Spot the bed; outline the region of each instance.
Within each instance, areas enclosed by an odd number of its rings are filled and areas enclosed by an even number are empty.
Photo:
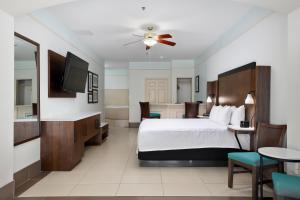
[[[234,152],[245,151],[240,149],[233,133],[228,130],[226,125],[221,125],[209,119],[147,119],[140,124],[137,149],[138,157],[141,162],[146,161],[201,161],[201,165],[203,164],[213,166],[226,164],[227,160],[227,153]],[[217,85],[216,104],[221,105],[239,106],[244,104],[246,95],[251,91],[255,96],[255,105],[247,107],[245,115],[246,120],[253,119],[255,127],[258,122],[269,122],[270,110],[270,66],[257,66],[254,62],[218,75]],[[247,135],[239,135],[239,141],[241,142],[243,149],[249,149],[249,146],[253,147],[254,138]]]
[[[227,126],[215,122],[209,119],[146,119],[141,123],[138,134],[138,158],[141,160],[177,160],[210,161],[227,161],[227,152],[241,151],[233,133],[228,130]],[[239,139],[244,149],[249,149],[250,143],[249,135],[240,135]]]

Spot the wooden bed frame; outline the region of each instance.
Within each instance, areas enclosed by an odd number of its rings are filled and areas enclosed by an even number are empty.
[[[253,115],[253,121],[256,127],[258,122],[269,122],[270,110],[270,74],[271,66],[257,66],[255,62],[243,66],[218,75],[218,84],[216,98],[216,105],[225,105],[238,106],[243,105],[247,94],[250,92],[254,95],[255,103],[254,105],[246,107],[246,119],[249,120]],[[217,148],[203,148],[199,149],[194,149],[172,150],[162,151],[142,152],[138,152],[138,157],[141,162],[141,165],[147,165],[145,161],[160,161],[160,164],[158,165],[163,165],[161,161],[195,161],[199,164],[216,166],[221,165],[226,165],[227,161],[227,154],[230,152],[238,152],[242,150],[238,149]]]

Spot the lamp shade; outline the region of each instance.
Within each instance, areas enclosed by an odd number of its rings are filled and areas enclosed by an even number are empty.
[[[208,103],[212,103],[212,98],[209,96],[208,95],[206,102]]]
[[[249,93],[248,92],[246,99],[245,100],[245,104],[254,104],[254,100],[252,95]]]

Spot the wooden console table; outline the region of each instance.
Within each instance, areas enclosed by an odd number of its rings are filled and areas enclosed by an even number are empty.
[[[83,113],[76,115],[66,116],[58,117],[60,118],[46,119],[42,120],[41,148],[41,163],[42,171],[67,171],[71,170],[80,162],[82,157],[84,153],[84,148],[85,144],[101,144],[102,140],[102,137],[100,129],[100,112],[94,113]],[[101,138],[100,143],[96,138]]]

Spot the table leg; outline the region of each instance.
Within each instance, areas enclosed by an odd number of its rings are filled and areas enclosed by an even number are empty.
[[[263,199],[263,158],[260,154],[260,177],[259,175],[260,179],[259,181],[260,187],[260,199]]]
[[[237,142],[239,146],[240,150],[243,150],[239,140],[238,138],[237,131],[235,131],[234,134]]]

